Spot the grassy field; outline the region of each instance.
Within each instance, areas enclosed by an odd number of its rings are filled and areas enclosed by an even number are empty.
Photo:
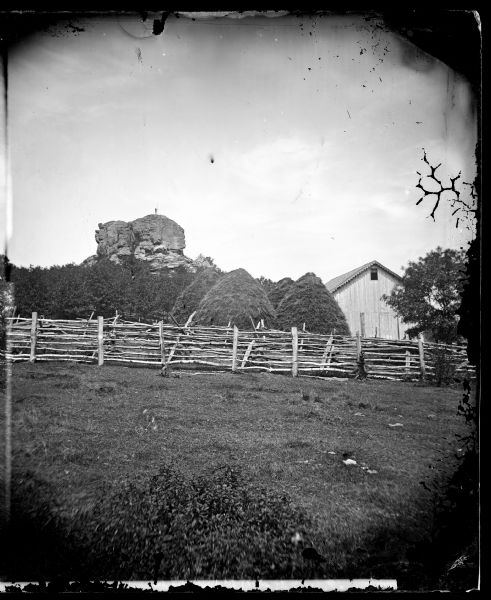
[[[184,374],[163,378],[156,369],[54,364],[13,365],[13,534],[7,557],[11,574],[19,580],[60,577],[79,578],[189,578],[396,577],[401,581],[423,578],[423,568],[413,550],[431,536],[434,504],[438,498],[438,486],[455,472],[461,445],[457,436],[466,433],[466,424],[456,411],[462,390],[393,382],[293,378],[267,374]],[[301,557],[304,546],[313,546],[327,560],[315,563]]]

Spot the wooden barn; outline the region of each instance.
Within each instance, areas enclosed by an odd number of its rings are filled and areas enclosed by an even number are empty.
[[[407,327],[395,313],[382,299],[383,294],[390,294],[396,284],[401,282],[401,277],[377,261],[373,260],[359,267],[332,279],[326,283],[326,287],[333,295],[346,317],[352,335],[359,331],[362,337],[379,337],[389,339],[403,339]]]

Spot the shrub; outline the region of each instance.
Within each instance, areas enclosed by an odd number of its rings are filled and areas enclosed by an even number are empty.
[[[434,368],[429,378],[433,382],[439,387],[453,383],[456,375],[456,365],[452,355],[445,347],[436,347],[432,353],[432,361]]]
[[[156,577],[170,579],[197,578],[248,578],[257,577],[290,578],[293,572],[297,577],[303,576],[301,556],[292,545],[291,538],[296,531],[313,531],[314,525],[306,514],[292,505],[289,499],[245,480],[239,471],[228,466],[218,469],[209,476],[202,476],[196,479],[187,478],[171,465],[163,465],[157,474],[130,482],[123,480],[107,486],[92,511],[80,512],[75,524],[71,522],[72,540],[81,550],[75,567],[72,560],[71,573],[73,577],[144,579]]]

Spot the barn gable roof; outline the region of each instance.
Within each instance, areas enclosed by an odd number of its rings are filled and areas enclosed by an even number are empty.
[[[373,260],[357,268],[336,277],[330,280],[325,284],[329,292],[333,293],[365,271],[374,266],[381,268],[399,281],[402,281],[402,277],[397,274],[386,267],[376,260]]]

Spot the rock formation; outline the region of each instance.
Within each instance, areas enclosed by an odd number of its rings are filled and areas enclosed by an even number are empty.
[[[172,269],[182,266],[191,271],[195,270],[194,261],[184,255],[185,237],[183,228],[174,221],[162,215],[152,214],[130,222],[118,221],[110,221],[106,223],[99,223],[99,228],[95,233],[95,238],[98,245],[97,250],[97,255],[89,257],[84,263],[89,265],[94,263],[98,258],[106,258],[118,264],[123,257],[134,256],[135,259],[148,262],[152,270],[156,271],[163,268]]]

